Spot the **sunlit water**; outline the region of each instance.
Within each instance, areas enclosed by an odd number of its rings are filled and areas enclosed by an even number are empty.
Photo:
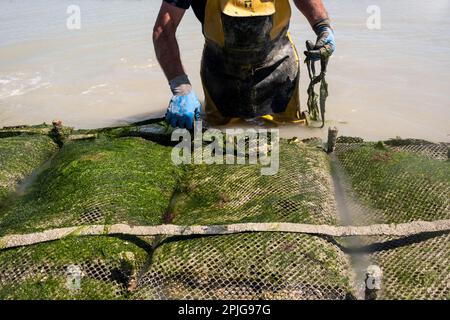
[[[105,126],[162,115],[170,97],[167,82],[156,61],[150,34],[161,1],[114,0],[0,0],[0,125],[33,124],[59,118],[69,125],[86,128]],[[450,141],[450,32],[450,0],[338,0],[325,2],[333,20],[339,49],[330,63],[328,76],[330,88],[328,104],[328,125],[337,125],[341,133],[375,139],[394,137],[416,137],[438,141]],[[203,42],[200,26],[190,10],[180,26],[178,35],[184,65],[199,96],[203,96],[199,75],[199,66]],[[291,24],[291,32],[299,50],[303,51],[305,39],[315,39],[304,17],[295,10]],[[76,3],[81,9],[81,30],[68,30],[66,26],[67,6]],[[381,30],[369,30],[366,25],[368,5],[378,5],[381,9]],[[325,130],[295,127],[282,128],[285,136],[324,136]],[[307,79],[306,68],[302,64],[302,102],[305,107]]]

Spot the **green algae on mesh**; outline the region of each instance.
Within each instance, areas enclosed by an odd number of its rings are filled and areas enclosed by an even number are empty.
[[[92,213],[100,216],[95,223],[100,224],[128,223],[133,225],[146,225],[159,224],[179,179],[182,169],[172,164],[170,156],[171,149],[140,138],[128,138],[112,139],[104,137],[91,141],[72,141],[65,144],[60,151],[52,160],[47,169],[40,173],[24,195],[20,197],[0,222],[1,233],[27,232],[76,224],[90,224],[82,218]]]
[[[85,261],[100,260],[119,260],[120,256],[122,252],[132,252],[137,260],[143,261],[146,257],[147,252],[130,241],[125,241],[115,237],[107,236],[100,236],[96,237],[69,237],[56,241],[24,247],[9,249],[0,251],[0,264],[3,268],[7,264],[13,265],[19,261],[23,264],[38,264],[46,261],[58,266],[62,266],[73,263],[81,263]]]
[[[6,199],[7,195],[14,191],[18,183],[28,176],[46,160],[58,149],[49,137],[42,135],[34,135],[20,134],[22,135],[8,137],[4,138],[0,138],[0,203]]]
[[[280,164],[278,174],[271,176],[261,175],[261,165],[238,165],[218,164],[208,165],[204,164],[190,166],[177,194],[177,199],[171,213],[173,224],[222,224],[244,222],[264,222],[335,223],[336,217],[333,204],[334,200],[331,183],[329,162],[325,153],[321,149],[310,147],[301,143],[293,143],[284,140],[280,141]]]
[[[353,149],[340,151],[336,154],[350,179],[354,194],[365,207],[364,218],[368,223],[399,223],[417,220],[433,220],[450,218],[448,197],[450,189],[450,168],[448,162],[426,158],[422,154],[392,150],[391,146],[411,145],[415,143],[429,144],[423,141],[394,139],[386,141],[382,144],[366,143]],[[447,280],[450,270],[448,262],[449,257],[448,235],[435,236],[424,240],[419,235],[411,242],[404,238],[395,240],[392,244],[386,244],[370,253],[370,262],[379,266],[383,270],[382,287],[379,298],[386,299],[445,299],[449,297]],[[383,243],[387,241],[386,236],[370,241]]]
[[[249,233],[221,236],[200,237],[187,240],[167,241],[156,248],[152,257],[152,265],[142,280],[141,295],[149,297],[161,296],[168,299],[254,299],[299,298],[303,299],[314,298],[341,298],[351,296],[348,263],[344,255],[335,245],[319,237],[304,235],[281,233]],[[305,292],[305,288],[310,288],[311,292]],[[160,287],[155,286],[159,282]]]
[[[417,300],[430,299],[450,299],[450,292],[448,286],[448,276],[450,273],[450,265],[448,262],[450,258],[449,234],[444,234],[412,243],[412,244],[395,247],[373,253],[371,258],[373,262],[380,266],[383,272],[381,299],[413,299]]]
[[[156,123],[151,120],[147,122],[142,122],[139,124],[133,124],[115,127],[111,127],[87,130],[77,130],[76,133],[87,134],[99,134],[113,138],[122,137],[140,137],[165,145],[174,145],[178,143],[177,141],[171,141],[172,133],[176,128],[172,127],[164,121],[156,122]]]
[[[26,134],[29,135],[47,135],[51,132],[52,126],[45,123],[42,124],[36,125],[24,125],[16,126],[4,127],[0,129],[0,138],[9,137]]]
[[[425,140],[419,139],[409,139],[393,138],[395,139],[390,139],[383,142],[386,144],[392,146],[397,146],[416,145],[430,145],[434,143]]]
[[[359,197],[362,203],[383,212],[383,217],[374,217],[374,222],[389,223],[398,223],[416,220],[433,220],[450,218],[449,203],[450,177],[450,163],[427,158],[418,154],[377,148],[375,144],[368,144],[338,154],[339,159],[350,178],[353,190]]]
[[[112,282],[108,282],[87,278],[81,278],[79,289],[68,289],[65,277],[49,277],[40,275],[28,279],[21,283],[4,286],[0,287],[0,299],[3,300],[118,300],[125,299],[125,296],[118,295],[118,286]]]
[[[113,237],[71,237],[58,241],[39,244],[31,246],[0,251],[0,275],[2,279],[0,283],[0,299],[116,299],[122,297],[117,295],[118,290],[125,291],[127,284],[116,284],[110,279],[98,280],[86,274],[81,275],[81,290],[68,290],[66,286],[66,279],[63,275],[68,266],[77,265],[82,268],[87,264],[94,264],[100,261],[117,269],[117,272],[127,272],[122,269],[123,254],[133,255],[136,265],[141,266],[147,258],[147,251],[130,241],[126,241]],[[101,269],[105,272],[110,271]]]
[[[359,137],[343,136],[339,136],[337,139],[337,143],[363,143],[364,141],[365,140]]]

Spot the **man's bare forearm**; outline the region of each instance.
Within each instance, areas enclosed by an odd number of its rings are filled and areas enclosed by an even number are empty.
[[[163,2],[162,6],[153,30],[153,40],[156,56],[160,65],[168,80],[171,80],[181,75],[185,74],[181,61],[179,48],[176,36],[176,30],[184,14],[184,10],[172,6]]]
[[[294,0],[296,6],[308,20],[311,26],[313,26],[324,19],[328,19],[328,14],[322,1],[323,0]]]

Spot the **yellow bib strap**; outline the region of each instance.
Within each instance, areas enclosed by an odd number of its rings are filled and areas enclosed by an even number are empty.
[[[276,12],[275,7],[275,0],[265,0],[267,1],[259,0],[220,0],[221,10],[224,14],[235,17],[265,16],[273,15]]]
[[[269,31],[271,40],[275,39],[288,27],[291,16],[291,9],[289,0],[208,0],[206,4],[205,13],[204,30],[204,34],[207,39],[214,42],[222,48],[225,44],[225,36],[223,26],[222,15],[239,18],[272,16],[272,27]]]

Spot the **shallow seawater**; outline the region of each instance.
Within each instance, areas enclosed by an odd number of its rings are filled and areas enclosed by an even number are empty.
[[[167,82],[156,61],[151,40],[152,28],[160,4],[156,1],[118,0],[79,0],[75,2],[81,8],[81,30],[67,30],[67,8],[75,1],[57,0],[10,0],[0,2],[0,125],[33,124],[58,118],[68,125],[86,128],[113,125],[162,115],[170,97]],[[450,0],[381,0],[377,1],[359,0],[325,1],[332,18],[339,47],[329,66],[328,79],[331,94],[328,100],[327,126],[337,126],[342,134],[361,136],[373,140],[398,136],[422,138],[437,141],[450,141],[450,97],[447,91],[450,79]],[[203,97],[199,75],[199,69],[203,40],[200,26],[190,10],[182,22],[178,35],[184,64],[199,96]],[[303,51],[305,40],[315,38],[304,17],[293,7],[291,32],[299,51]],[[326,129],[306,128],[288,126],[282,128],[282,136],[326,136]],[[366,12],[370,5],[377,5],[381,10],[381,30],[368,30],[366,23],[370,14]],[[307,73],[303,63],[301,89],[303,107],[306,106]]]

